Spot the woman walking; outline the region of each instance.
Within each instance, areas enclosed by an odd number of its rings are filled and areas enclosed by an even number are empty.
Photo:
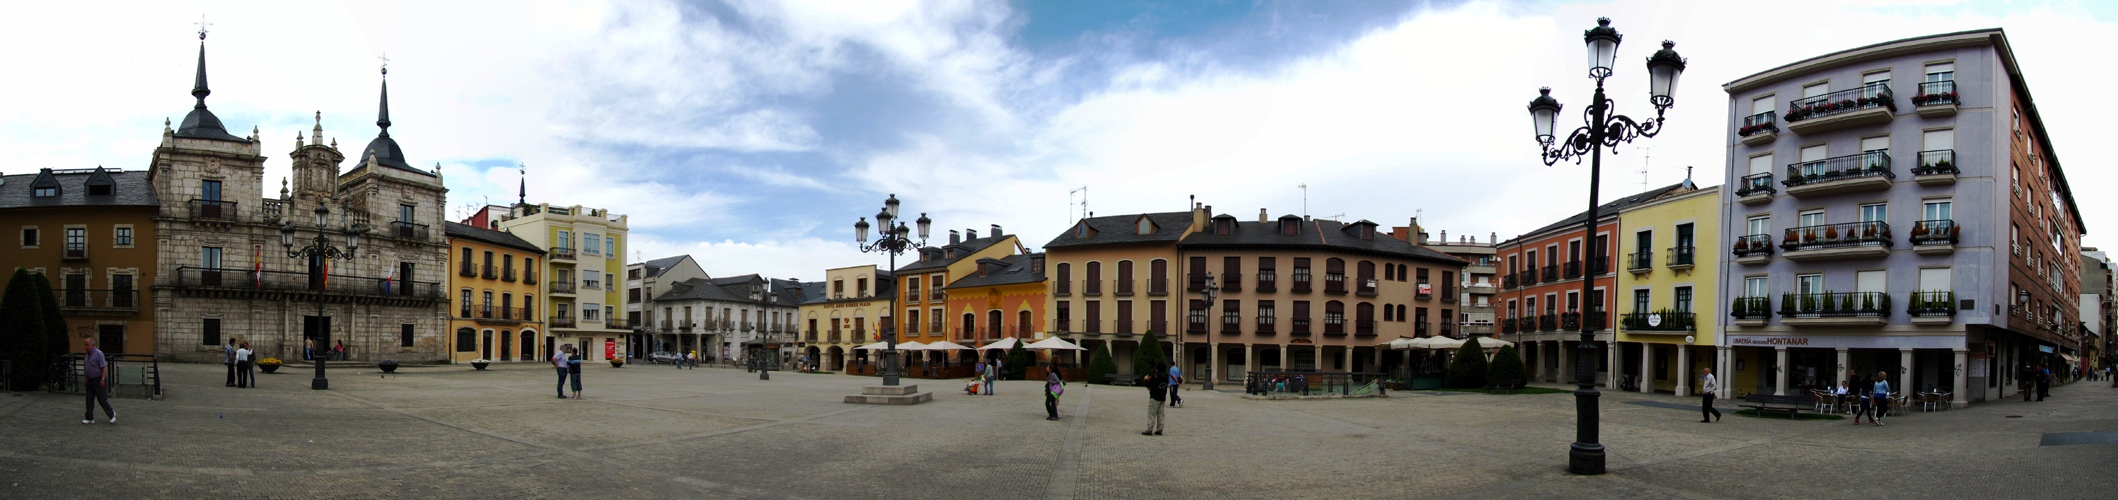
[[[1892,389],[1887,380],[1887,372],[1877,372],[1871,395],[1872,406],[1870,420],[1874,425],[1884,426],[1880,419],[1888,410],[1889,400]]]
[[[1058,413],[1058,398],[1063,392],[1063,382],[1061,378],[1058,365],[1054,362],[1048,366],[1045,389],[1045,405],[1048,415],[1047,420],[1055,421],[1059,420]]]

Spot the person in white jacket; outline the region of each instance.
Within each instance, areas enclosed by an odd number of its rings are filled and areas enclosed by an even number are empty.
[[[1714,401],[1717,391],[1717,380],[1710,368],[1701,368],[1704,374],[1701,386],[1702,394],[1702,423],[1708,423],[1718,421],[1721,417],[1721,412],[1714,408]]]

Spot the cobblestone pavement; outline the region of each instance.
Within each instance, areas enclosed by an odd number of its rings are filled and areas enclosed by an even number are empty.
[[[1379,400],[1250,401],[1225,393],[1185,391],[1186,407],[1167,410],[1167,436],[1144,437],[1145,389],[1071,386],[1062,403],[1062,422],[1045,421],[1036,382],[1004,382],[997,396],[964,396],[960,381],[912,381],[937,394],[933,403],[907,407],[845,405],[840,400],[876,378],[775,372],[770,382],[736,369],[676,370],[657,366],[587,367],[587,400],[557,400],[551,371],[540,365],[499,365],[482,372],[463,367],[407,367],[388,377],[368,367],[332,371],[332,391],[308,391],[309,373],[294,366],[260,377],[261,389],[225,389],[219,365],[165,365],[165,401],[115,400],[122,424],[79,425],[80,397],[33,394],[0,398],[0,498],[196,497],[453,498],[1225,498],[1665,498],[2039,497],[2108,498],[2118,494],[2118,479],[2102,469],[2118,465],[2118,444],[2040,446],[2044,433],[2118,431],[2118,391],[2101,382],[2064,385],[2046,402],[2005,401],[1884,419],[1888,426],[1733,417],[1716,424],[1697,423],[1697,412],[1628,402],[1694,403],[1691,398],[1606,392],[1602,411],[1610,474],[1584,478],[1563,472],[1575,422],[1571,395],[1511,395],[1400,392]]]

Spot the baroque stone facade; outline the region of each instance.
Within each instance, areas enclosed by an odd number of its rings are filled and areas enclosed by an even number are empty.
[[[386,82],[377,124],[382,132],[361,153],[351,172],[338,172],[344,157],[333,139],[326,146],[320,116],[306,141],[297,133],[292,158],[295,184],[283,180],[279,199],[265,198],[263,146],[255,131],[248,137],[231,136],[205,105],[207,90],[203,43],[193,95],[199,101],[177,130],[166,127],[150,166],[151,182],[161,205],[155,221],[158,256],[154,304],[160,335],[156,353],[172,359],[210,361],[222,355],[219,345],[230,340],[248,343],[263,356],[299,360],[307,339],[319,324],[325,328],[322,345],[343,341],[348,359],[420,362],[444,359],[446,305],[443,286],[448,247],[439,233],[446,190],[438,173],[410,168],[389,132]],[[353,258],[319,261],[290,256],[281,232],[292,227],[293,251],[312,244],[321,228],[332,246],[346,248],[348,226],[365,229]],[[319,205],[331,211],[326,217],[314,214]]]

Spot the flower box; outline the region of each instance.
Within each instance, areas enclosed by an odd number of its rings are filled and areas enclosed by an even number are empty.
[[[399,363],[393,360],[381,360],[377,366],[385,373],[393,373],[399,367]]]
[[[469,363],[477,370],[482,371],[486,370],[490,363],[490,361],[482,358],[473,360]]]

